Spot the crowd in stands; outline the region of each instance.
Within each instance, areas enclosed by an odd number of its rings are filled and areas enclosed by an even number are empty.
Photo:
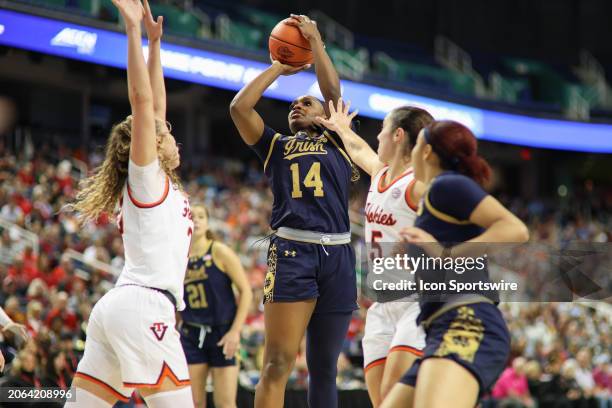
[[[87,321],[95,302],[113,286],[113,271],[120,271],[123,264],[123,250],[120,235],[111,217],[102,217],[96,222],[80,228],[75,215],[61,210],[73,196],[78,183],[68,150],[39,146],[35,152],[17,154],[0,144],[0,245],[0,304],[14,321],[26,325],[30,338],[23,343],[9,333],[2,333],[0,348],[8,363],[0,383],[13,386],[69,386],[84,346]],[[511,330],[513,341],[512,360],[483,406],[496,407],[581,407],[612,408],[612,364],[610,360],[612,347],[612,317],[609,309],[570,303],[512,303],[501,306]],[[263,323],[262,290],[266,266],[268,224],[271,208],[271,195],[257,163],[236,162],[228,159],[220,166],[211,159],[204,167],[184,170],[184,186],[192,201],[206,204],[211,214],[211,224],[218,238],[234,247],[240,255],[255,295],[242,335],[240,383],[244,388],[253,388],[257,382],[263,359]],[[612,240],[608,217],[612,204],[602,193],[594,217],[566,217],[544,203],[507,202],[514,212],[530,222],[533,240],[551,243],[569,240],[608,242]],[[338,362],[338,384],[341,389],[364,388],[360,340],[362,336],[368,299],[362,298],[350,326],[343,352]],[[308,377],[304,350],[301,351],[288,387],[304,389]],[[91,168],[101,161],[98,152],[80,156]],[[352,204],[357,224],[365,192]],[[35,234],[38,244],[24,236],[19,229],[4,222],[11,223]],[[94,260],[108,264],[109,268],[91,267]]]

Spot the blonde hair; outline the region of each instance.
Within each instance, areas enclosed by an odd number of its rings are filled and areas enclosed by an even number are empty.
[[[96,169],[93,174],[80,182],[79,189],[74,202],[67,205],[65,209],[71,211],[77,211],[79,222],[84,223],[91,220],[95,221],[102,214],[112,214],[121,196],[124,185],[127,179],[131,138],[132,116],[130,115],[123,121],[113,126],[105,148],[105,158],[102,164]],[[182,190],[182,186],[179,177],[174,169],[169,168],[167,161],[159,157],[161,168],[168,176],[173,184]],[[170,132],[170,124],[167,132],[161,121],[156,120],[156,136],[161,137]],[[158,139],[158,147],[162,140]]]

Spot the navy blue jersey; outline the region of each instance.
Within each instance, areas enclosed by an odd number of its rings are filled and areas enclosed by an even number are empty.
[[[446,246],[452,246],[469,240],[483,233],[483,228],[470,222],[469,218],[475,208],[488,194],[472,179],[459,173],[447,171],[441,174],[433,180],[429,188],[421,200],[414,225],[433,235],[436,240]],[[430,273],[417,273],[417,278],[432,282],[445,281],[461,276],[462,281],[488,281],[488,272],[486,267],[480,271],[459,275],[451,270],[447,270],[443,273],[435,273],[441,271],[426,271]],[[441,307],[444,303],[431,301],[431,298],[421,298],[421,312],[418,322],[426,319]],[[484,294],[489,298],[491,294]]]
[[[213,241],[205,254],[190,258],[188,262],[187,271],[184,283],[184,300],[187,307],[180,313],[183,321],[196,324],[213,326],[233,323],[237,308],[235,298],[232,288],[232,282],[228,275],[218,267],[212,255],[215,242]]]
[[[295,135],[289,136],[279,134],[266,125],[261,138],[256,144],[251,146],[264,164],[264,171],[269,181],[274,198],[271,220],[271,229],[277,229],[282,226],[325,233],[344,233],[350,230],[348,211],[349,192],[352,174],[352,165],[348,156],[342,146],[340,138],[335,134],[325,131],[320,137],[312,138],[304,132],[299,132]]]

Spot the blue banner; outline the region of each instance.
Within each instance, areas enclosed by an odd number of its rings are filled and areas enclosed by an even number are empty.
[[[353,108],[359,109],[361,115],[381,119],[393,108],[404,105],[418,106],[427,109],[437,119],[449,119],[456,120],[470,127],[480,139],[526,146],[589,152],[612,153],[612,125],[596,124],[536,118],[481,109],[359,83],[343,80],[342,89],[345,100],[351,100]],[[121,68],[126,66],[127,42],[124,34],[0,9],[0,44],[93,63]],[[162,63],[165,75],[170,78],[236,91],[242,87],[268,66],[268,64],[208,51],[166,43],[162,47]],[[302,72],[296,75],[280,78],[266,91],[265,96],[286,101],[290,101],[301,95],[309,94],[321,97],[315,75],[310,72]]]

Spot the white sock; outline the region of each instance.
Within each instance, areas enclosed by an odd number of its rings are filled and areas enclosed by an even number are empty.
[[[73,402],[67,401],[63,408],[109,408],[113,406],[104,400],[88,391],[78,387],[74,387],[73,390],[74,393],[73,398],[69,398]]]
[[[187,386],[179,389],[161,392],[150,395],[144,398],[149,408],[172,408],[179,407],[194,408],[191,387]]]

